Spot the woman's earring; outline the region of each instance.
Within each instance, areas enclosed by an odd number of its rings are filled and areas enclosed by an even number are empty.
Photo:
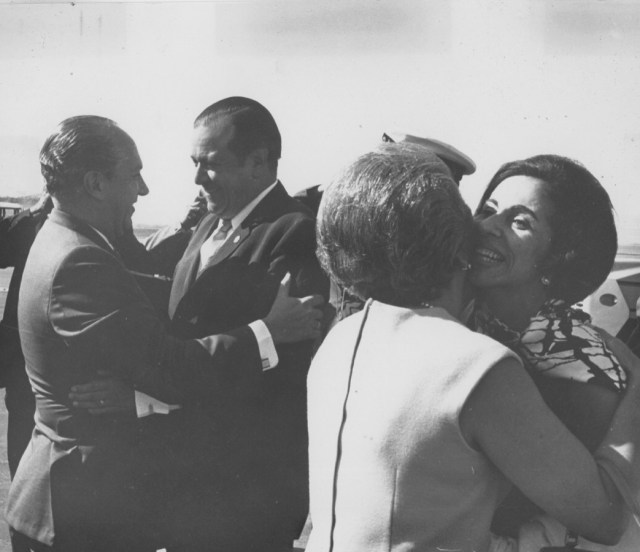
[[[463,265],[461,270],[464,271],[469,271],[471,268],[471,263],[467,262],[467,263]]]
[[[549,287],[551,283],[550,279],[546,276],[542,276],[540,281],[544,287]]]

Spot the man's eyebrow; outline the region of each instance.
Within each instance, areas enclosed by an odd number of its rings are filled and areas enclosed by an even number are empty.
[[[210,156],[211,155],[200,152],[199,153],[193,154],[190,157],[193,162],[200,162],[198,163],[205,162],[209,162],[210,160]]]
[[[219,152],[215,151],[210,151],[206,152],[200,151],[199,152],[195,152],[190,155],[191,159],[195,161],[196,160],[206,160],[208,161],[214,159],[214,160],[220,156]]]

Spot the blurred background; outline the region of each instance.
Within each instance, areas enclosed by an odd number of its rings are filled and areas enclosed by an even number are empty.
[[[263,102],[274,114],[284,138],[280,177],[290,192],[330,180],[337,170],[356,155],[376,145],[383,131],[396,130],[437,138],[453,144],[478,162],[478,173],[463,180],[463,195],[474,204],[483,186],[502,162],[539,153],[558,153],[578,159],[599,177],[611,195],[618,214],[622,245],[640,244],[640,105],[640,2],[633,0],[351,0],[255,0],[144,2],[20,2],[0,0],[0,197],[37,193],[41,186],[37,154],[44,139],[61,119],[76,114],[99,114],[115,119],[138,143],[151,194],[138,203],[135,223],[153,225],[174,222],[195,193],[189,143],[192,120],[205,106],[228,95],[245,95]]]

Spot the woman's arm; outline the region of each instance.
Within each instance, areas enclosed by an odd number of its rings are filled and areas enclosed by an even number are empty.
[[[591,451],[595,451],[605,436],[621,398],[621,394],[596,384],[556,378],[541,377],[533,378],[545,402],[565,426]]]
[[[591,451],[595,451],[605,436],[621,397],[620,394],[599,385],[565,379],[539,376],[534,378],[535,383],[545,402],[562,423]],[[526,497],[515,486],[497,509],[492,524],[492,530],[497,534],[517,537],[520,525],[542,511]]]
[[[460,418],[462,430],[471,445],[483,451],[505,475],[529,498],[545,511],[574,531],[589,539],[606,544],[615,544],[626,527],[626,511],[623,501],[605,473],[585,447],[549,409],[531,379],[515,360],[507,359],[495,366],[477,386],[467,401]],[[625,457],[612,454],[612,448],[621,443],[632,443],[640,447],[640,392],[633,380],[613,417],[611,428],[598,448],[598,454],[613,456],[618,467],[625,473],[640,473],[640,460],[634,452],[624,449]]]

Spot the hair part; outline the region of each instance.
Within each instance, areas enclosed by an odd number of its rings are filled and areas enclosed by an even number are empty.
[[[42,174],[45,180],[47,191],[54,196],[78,190],[82,184],[85,174],[90,171],[98,171],[110,177],[118,161],[118,147],[114,138],[128,135],[113,121],[100,116],[84,115],[68,118],[61,122],[53,133],[45,141],[39,156]]]
[[[272,115],[263,105],[256,101],[245,97],[230,97],[214,103],[205,109],[194,121],[194,127],[216,124],[227,118],[233,124],[234,132],[227,148],[236,156],[241,163],[245,161],[248,155],[257,149],[264,147],[267,151],[267,160],[271,169],[277,171],[278,161],[281,156],[281,136],[276,123]]]
[[[547,277],[550,282],[547,291],[549,298],[559,299],[571,304],[583,300],[604,282],[612,268],[617,250],[617,235],[612,204],[608,194],[596,177],[577,161],[556,155],[538,155],[533,157],[504,164],[491,179],[480,201],[477,213],[500,183],[513,176],[527,176],[540,179],[545,182],[544,192],[552,207],[550,222],[552,234],[550,251],[540,264],[541,275]]]
[[[468,251],[472,227],[472,217],[445,165],[432,153],[419,146],[406,143],[389,143],[356,159],[324,192],[318,222],[318,258],[325,271],[339,284],[365,299],[370,298],[396,305],[414,307],[439,297],[444,289],[449,286],[455,270],[459,269],[458,256]]]

